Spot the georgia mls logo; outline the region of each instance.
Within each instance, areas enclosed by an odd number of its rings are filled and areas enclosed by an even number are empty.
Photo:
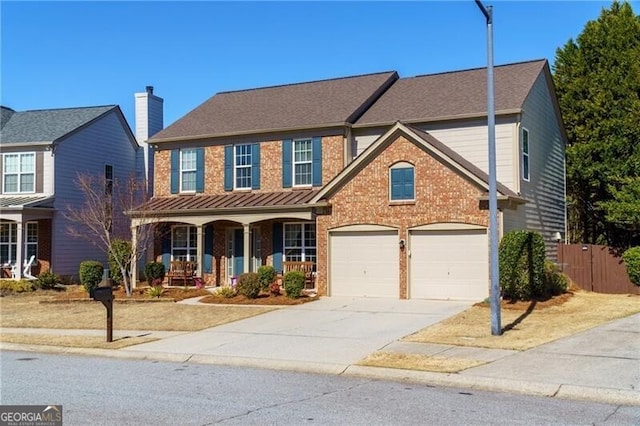
[[[62,426],[62,405],[0,405],[0,426]]]

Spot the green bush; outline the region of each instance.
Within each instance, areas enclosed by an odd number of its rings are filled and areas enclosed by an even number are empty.
[[[43,272],[39,274],[34,282],[35,288],[46,289],[52,289],[63,283],[62,282],[61,278],[57,275],[51,272]]]
[[[305,276],[304,272],[300,271],[289,271],[284,276],[284,287],[287,297],[292,298],[299,298],[302,293],[304,287],[305,281]]]
[[[0,290],[2,294],[6,293],[15,293],[30,292],[35,290],[33,285],[31,281],[25,280],[0,280]]]
[[[239,294],[243,295],[248,298],[252,299],[257,298],[261,290],[261,285],[260,280],[258,274],[253,272],[244,273],[239,276],[236,288]]]
[[[264,265],[259,267],[257,272],[258,274],[262,289],[265,290],[269,289],[270,284],[274,282],[276,277],[276,271],[274,267],[270,265]]]
[[[81,262],[79,272],[80,281],[84,287],[88,292],[95,287],[101,282],[104,270],[104,268],[101,262],[92,260],[89,260]]]
[[[545,296],[544,281],[544,271],[545,249],[544,240],[538,232],[520,230],[508,232],[501,240],[499,248],[499,279],[503,297],[514,301],[519,300],[529,300]]]
[[[148,284],[152,286],[160,285],[164,279],[166,273],[164,264],[161,262],[150,262],[145,265],[144,273]]]
[[[149,297],[154,298],[160,298],[164,292],[164,287],[160,286],[153,286],[148,288],[146,292]]]
[[[233,287],[229,286],[224,286],[220,288],[219,288],[217,292],[217,294],[225,298],[230,298],[234,297],[237,293],[235,289]]]
[[[562,273],[558,269],[557,265],[550,261],[545,260],[544,267],[544,283],[545,290],[549,295],[554,296],[562,294],[566,292],[569,286],[568,278]]]
[[[640,247],[633,247],[628,249],[623,253],[622,258],[624,263],[626,267],[627,273],[631,282],[640,287]]]
[[[108,262],[110,270],[110,275],[115,284],[121,284],[123,280],[122,272],[118,263],[123,264],[128,274],[129,272],[132,253],[132,249],[131,242],[123,239],[113,239],[111,246],[111,250],[108,257]]]

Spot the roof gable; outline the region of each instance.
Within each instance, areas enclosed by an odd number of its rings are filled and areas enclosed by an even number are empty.
[[[2,144],[16,144],[53,142],[76,130],[114,109],[120,109],[116,106],[104,106],[77,108],[53,109],[13,112],[6,123],[3,123],[0,140]],[[3,112],[3,120],[5,115]]]
[[[367,165],[400,136],[403,136],[420,147],[452,169],[457,170],[470,181],[485,190],[489,190],[489,176],[483,171],[427,132],[398,121],[394,126],[372,144],[337,176],[317,193],[310,202],[313,203],[329,197],[335,193],[354,176]],[[501,195],[520,200],[519,196],[498,181],[497,188]]]
[[[399,76],[393,71],[327,80],[222,93],[217,94],[153,137],[151,141],[156,142],[268,132],[305,128],[331,127],[354,122]]]
[[[450,72],[399,79],[357,121],[355,127],[363,127],[379,125],[390,125],[398,121],[412,123],[487,115],[487,72],[485,67],[469,70]],[[494,68],[495,90],[495,106],[497,114],[519,112],[537,77],[547,65],[546,59],[527,62],[498,66]]]

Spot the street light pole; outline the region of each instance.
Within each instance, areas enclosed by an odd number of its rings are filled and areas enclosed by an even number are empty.
[[[487,25],[487,63],[487,102],[488,124],[489,188],[489,209],[490,271],[491,289],[490,294],[491,316],[491,329],[492,335],[502,335],[501,324],[500,290],[499,281],[497,203],[496,157],[495,138],[495,116],[494,93],[493,46],[493,10],[491,5],[487,8],[478,0],[474,1],[485,16]]]

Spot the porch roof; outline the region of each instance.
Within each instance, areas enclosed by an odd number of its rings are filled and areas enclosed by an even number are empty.
[[[4,196],[0,197],[0,207],[4,209],[7,208],[15,208],[38,207],[52,207],[49,202],[53,200],[53,196],[49,195],[40,196],[36,195],[16,195],[14,196]]]
[[[227,194],[211,195],[181,195],[166,197],[155,197],[134,210],[127,213],[134,217],[148,215],[191,213],[209,211],[213,214],[217,211],[272,209],[302,207],[311,207],[316,205],[308,202],[318,193],[319,189],[304,189],[297,190],[274,192],[236,192]]]

